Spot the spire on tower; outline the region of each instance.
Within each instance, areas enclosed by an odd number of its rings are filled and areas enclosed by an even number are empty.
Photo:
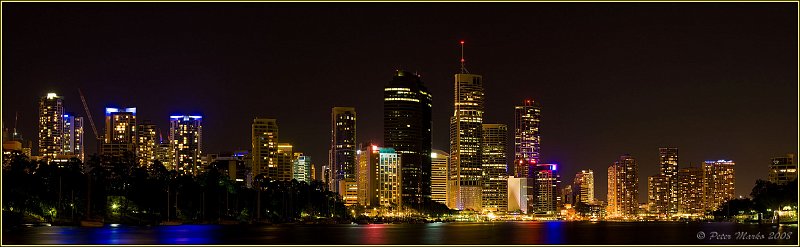
[[[469,73],[465,66],[464,49],[464,47],[465,41],[463,40],[460,41],[461,51],[461,57],[460,62],[461,64],[460,73],[464,74],[468,74]]]

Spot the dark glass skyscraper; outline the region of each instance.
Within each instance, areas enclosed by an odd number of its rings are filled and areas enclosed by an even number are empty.
[[[431,125],[432,97],[418,75],[406,71],[398,70],[384,90],[384,146],[388,148],[394,148],[396,152],[400,154],[402,165],[402,199],[406,205],[420,204],[431,197]]]
[[[345,205],[352,205],[357,203],[356,162],[356,113],[354,107],[334,107],[332,110],[331,146],[329,152],[329,164],[331,168],[331,180],[329,186],[331,190],[337,192],[345,201]]]
[[[535,167],[540,161],[540,132],[539,128],[541,116],[541,106],[538,101],[528,99],[524,101],[522,106],[515,106],[515,158],[514,162],[515,166],[514,177],[533,177],[532,172],[532,167]]]

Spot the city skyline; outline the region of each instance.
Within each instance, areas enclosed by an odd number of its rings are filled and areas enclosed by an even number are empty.
[[[314,40],[304,45],[320,45],[314,48],[289,46],[324,61],[311,68],[315,75],[301,75],[296,72],[283,73],[280,69],[268,73],[256,68],[260,60],[251,56],[269,56],[280,51],[263,48],[261,55],[242,55],[248,62],[238,62],[248,68],[240,70],[219,67],[214,55],[182,56],[176,52],[210,47],[202,44],[172,47],[178,51],[147,53],[132,57],[141,59],[161,59],[165,68],[145,66],[143,61],[131,62],[132,69],[113,69],[128,62],[112,62],[110,66],[83,60],[89,68],[70,67],[70,71],[38,65],[83,59],[62,51],[48,59],[33,61],[21,57],[34,49],[19,42],[34,38],[37,47],[54,41],[38,40],[39,34],[18,30],[19,26],[9,24],[16,36],[9,36],[8,61],[20,61],[19,64],[9,63],[4,81],[3,127],[12,127],[15,112],[20,113],[18,128],[27,141],[36,138],[36,100],[50,91],[64,97],[65,111],[85,118],[76,88],[84,90],[96,123],[103,108],[118,105],[138,108],[138,120],[151,120],[163,131],[169,116],[195,112],[203,116],[203,153],[216,153],[250,148],[250,126],[254,118],[276,118],[281,126],[281,142],[291,143],[314,160],[324,161],[330,144],[330,109],[335,106],[353,106],[358,113],[357,143],[373,140],[380,146],[385,146],[382,139],[382,89],[397,68],[420,72],[433,97],[433,149],[448,150],[448,117],[452,114],[452,75],[458,73],[458,40],[466,40],[466,62],[473,72],[485,76],[486,116],[483,122],[513,125],[513,107],[529,97],[542,103],[542,163],[558,163],[562,173],[570,175],[587,168],[598,172],[595,187],[598,199],[604,200],[605,175],[602,174],[615,158],[627,152],[636,157],[639,171],[639,202],[645,202],[647,175],[658,174],[658,147],[678,147],[682,151],[679,166],[700,165],[705,160],[736,160],[736,196],[748,194],[750,186],[758,178],[766,179],[771,158],[797,151],[797,109],[789,106],[796,90],[790,54],[776,54],[797,40],[772,38],[773,34],[733,17],[749,15],[744,9],[727,6],[731,10],[723,14],[718,12],[703,13],[724,17],[724,21],[708,24],[715,30],[701,35],[702,28],[692,28],[689,21],[677,19],[680,15],[673,9],[656,11],[674,23],[658,22],[655,17],[644,17],[629,10],[621,14],[641,18],[649,25],[685,30],[688,35],[673,31],[674,38],[683,43],[666,42],[661,32],[658,37],[647,37],[646,24],[616,27],[621,34],[632,35],[653,43],[639,44],[628,51],[615,44],[606,52],[618,51],[632,59],[614,62],[615,66],[630,66],[606,75],[593,65],[580,67],[582,72],[604,74],[596,79],[566,73],[565,67],[574,61],[555,54],[571,54],[574,59],[591,59],[580,56],[578,46],[589,45],[589,42],[568,43],[556,53],[538,47],[538,44],[558,45],[560,39],[540,40],[540,37],[525,36],[524,41],[493,37],[487,27],[473,22],[478,30],[452,25],[457,30],[413,42],[399,34],[383,33],[384,37],[398,38],[376,46],[357,47],[337,34],[328,41]],[[350,64],[353,70],[335,66],[335,73],[323,64],[340,59],[347,63],[366,57],[359,52],[384,51],[378,54],[381,62]],[[671,65],[676,67],[647,70],[630,62],[639,59],[652,65],[670,65],[671,59],[690,58],[694,67],[706,62],[704,69]],[[714,41],[764,45],[758,51],[731,50],[737,45],[701,45],[689,38],[704,38],[706,44]],[[656,51],[668,44],[704,51],[712,58],[690,56],[688,51],[674,55]],[[604,45],[612,45],[613,36],[588,31],[599,24],[573,24],[573,27],[588,33],[566,35],[598,35]],[[781,15],[764,14],[759,23],[770,23],[769,29],[792,28],[774,19],[789,18]],[[336,57],[336,46],[324,43],[350,44],[349,49],[363,57]],[[175,97],[172,85],[160,85],[176,78],[179,85],[197,85],[197,88],[185,88],[187,96]],[[266,18],[287,15],[266,10],[238,10],[248,14],[238,18],[257,18],[265,12]],[[48,18],[63,18],[78,23],[89,22],[74,11],[83,11],[70,6],[68,13],[76,16],[56,15]],[[279,67],[310,68],[299,62],[277,59],[267,63]],[[151,38],[158,40],[174,34],[154,25],[151,19],[143,24],[161,34]],[[92,133],[84,133],[87,154],[97,153]],[[60,33],[78,39],[79,34],[114,24],[89,23],[89,30],[77,30],[77,34]],[[162,87],[148,95],[132,84],[142,80],[142,87]],[[166,14],[168,7],[153,11],[154,18],[176,18]],[[37,28],[55,28],[65,24],[25,23]],[[203,8],[186,16],[204,16],[216,12]],[[224,38],[203,37],[206,42],[227,44]],[[617,99],[626,95],[640,101],[636,105]],[[120,25],[133,25],[117,17],[105,17]],[[25,19],[25,7],[9,13]],[[551,34],[565,31],[548,30],[553,24],[544,24],[540,29]],[[751,36],[730,34],[740,28],[750,32]],[[78,51],[87,51],[83,44],[67,43]],[[92,53],[92,59],[110,59],[115,57]],[[279,25],[271,27],[286,35],[293,34]],[[226,77],[225,74],[237,71],[246,73],[240,77]],[[417,15],[433,19],[431,11],[423,10]],[[420,26],[419,35],[437,28]],[[339,31],[354,32],[348,28],[328,24]],[[132,45],[123,39],[106,38],[124,45]],[[761,58],[758,63],[744,59],[747,55]],[[168,66],[181,64],[191,68],[178,67],[170,73]],[[131,31],[137,34],[149,33],[143,27]],[[237,35],[249,34],[242,29],[230,30]],[[131,33],[103,30],[125,37]],[[183,33],[178,40],[187,40],[194,36]],[[210,74],[192,74],[211,67]],[[100,85],[113,81],[112,88],[99,88]],[[276,91],[293,92],[285,94],[265,90],[276,86]],[[538,13],[556,20],[567,18]],[[620,21],[614,18],[600,20],[601,23]],[[514,12],[506,19],[523,18]],[[333,99],[323,94],[339,92]],[[510,51],[534,50],[511,55]],[[250,108],[253,104],[264,104],[266,107]],[[156,48],[153,43],[138,48]],[[610,55],[597,50],[590,54]],[[511,130],[506,141],[513,143]],[[274,76],[284,83],[271,82]],[[736,29],[726,23],[736,21]],[[756,129],[756,134],[740,136]],[[260,38],[273,42],[269,35]],[[734,81],[733,85],[716,80]],[[675,87],[663,88],[662,82]],[[571,181],[571,177],[562,177],[563,181]]]

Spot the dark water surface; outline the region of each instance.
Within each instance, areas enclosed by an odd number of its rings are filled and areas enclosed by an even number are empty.
[[[3,244],[704,244],[787,244],[798,245],[798,225],[771,226],[767,225],[722,223],[632,222],[489,222],[485,223],[384,224],[360,225],[277,225],[267,226],[245,225],[226,226],[216,225],[188,225],[174,226],[85,228],[79,227],[47,227],[7,228],[3,230]],[[789,239],[768,239],[775,236]]]

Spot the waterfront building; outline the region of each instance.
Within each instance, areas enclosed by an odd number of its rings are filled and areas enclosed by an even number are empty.
[[[392,79],[384,88],[384,145],[388,148],[394,148],[402,157],[402,199],[410,205],[419,205],[427,200],[431,199],[431,150],[432,96],[420,79],[419,75],[405,71],[397,70]]]
[[[55,158],[56,155],[62,154],[63,144],[63,139],[64,123],[63,119],[64,111],[62,97],[61,97],[54,93],[47,93],[46,96],[40,98],[39,103],[39,114],[38,129],[39,133],[38,146],[39,156],[47,158]]]
[[[470,209],[476,211],[481,211],[482,179],[482,152],[481,148],[483,115],[484,111],[484,93],[482,76],[469,73],[466,69],[462,53],[460,73],[455,74],[454,101],[454,112],[450,122],[450,154],[451,160],[449,193],[450,197],[448,207],[461,210]],[[461,41],[462,50],[465,42]]]
[[[252,155],[252,169],[253,177],[263,176],[267,178],[277,178],[278,174],[278,141],[279,131],[276,119],[262,118],[255,118],[251,127]]]
[[[668,196],[662,197],[657,197],[657,201],[653,203],[660,206],[657,207],[665,207],[667,212],[659,212],[659,214],[666,215],[671,215],[677,213],[678,209],[678,188],[677,177],[679,157],[678,148],[674,147],[663,147],[659,149],[659,160],[660,168],[659,166],[660,175],[664,176],[664,181],[660,184],[667,187],[657,188],[666,192]]]
[[[431,154],[431,200],[447,205],[448,191],[447,189],[448,183],[449,155],[448,153],[441,150],[432,149]]]
[[[673,214],[669,212],[668,204],[670,200],[671,193],[670,188],[667,181],[667,177],[664,175],[658,174],[660,175],[656,175],[648,177],[648,204],[649,212],[656,215],[661,218],[665,218]]]
[[[245,185],[251,182],[252,178],[250,169],[247,167],[248,153],[247,151],[237,151],[233,153],[224,153],[216,155],[208,155],[213,156],[208,159],[211,165],[214,165],[223,176],[227,176],[230,180],[239,185]]]
[[[534,192],[532,209],[533,213],[549,215],[554,215],[558,213],[558,207],[560,203],[560,197],[558,189],[561,182],[557,164],[535,164],[537,165],[532,167]]]
[[[305,182],[310,183],[313,179],[313,172],[314,172],[310,157],[305,155],[302,153],[298,153],[294,153],[293,166],[293,178],[299,182]]]
[[[530,196],[533,192],[532,179],[525,177],[519,177],[509,176],[508,181],[508,212],[519,212],[523,214],[527,214],[531,212],[531,204],[529,200]]]
[[[771,159],[771,164],[769,165],[768,180],[770,182],[780,184],[785,184],[794,180],[797,178],[798,171],[797,170],[797,164],[795,158],[795,154],[790,153],[783,157],[776,157]]]
[[[68,114],[64,114],[63,117],[64,122],[63,125],[64,127],[62,140],[63,144],[62,152],[69,157],[74,157],[80,159],[81,161],[85,161],[84,136],[84,124],[83,117],[79,117],[72,115]]]
[[[696,217],[704,215],[705,208],[705,193],[706,185],[704,184],[705,176],[703,168],[699,167],[688,167],[679,169],[677,179],[679,200],[678,213],[683,217]]]
[[[576,198],[578,198],[573,190],[573,185],[571,184],[566,184],[561,190],[561,196],[563,203],[566,206],[568,204],[573,206],[574,207],[576,203]]]
[[[515,169],[514,173],[516,177],[531,177],[531,167],[540,162],[540,134],[541,106],[539,102],[531,99],[526,99],[521,106],[515,106],[515,160],[514,158]]]
[[[508,184],[507,161],[506,153],[507,139],[507,126],[504,124],[482,124],[483,137],[482,148],[482,166],[483,174],[482,205],[483,211],[498,212],[503,212],[507,211],[508,201],[507,188]]]
[[[198,175],[204,170],[201,164],[202,146],[202,116],[170,116],[170,138],[172,152],[174,156],[173,161],[173,168],[180,173],[185,174]]]
[[[107,107],[105,110],[105,133],[102,145],[101,152],[102,155],[113,157],[129,157],[135,159],[136,150],[137,134],[136,128],[137,124],[136,115],[136,108],[115,108]]]
[[[594,179],[593,172],[590,168],[589,170],[583,170],[575,175],[573,183],[573,189],[575,196],[574,203],[581,203],[588,204],[592,203],[595,199],[594,192]]]
[[[138,125],[137,130],[137,149],[138,165],[146,167],[150,167],[156,159],[156,151],[158,147],[159,142],[158,138],[158,130],[156,125],[148,121],[146,121]]]
[[[171,143],[169,140],[165,140],[159,131],[158,143],[154,152],[155,158],[157,160],[168,170],[174,170],[174,156],[173,151],[171,148]]]
[[[632,218],[636,216],[638,209],[638,165],[636,159],[632,156],[624,154],[608,168],[608,205],[607,209],[608,217],[617,218]]]
[[[703,163],[703,168],[705,179],[705,201],[706,211],[715,211],[721,205],[729,200],[734,199],[735,187],[735,179],[734,170],[735,162],[731,160],[708,160]]]
[[[358,159],[357,172],[357,190],[358,188],[357,198],[358,204],[364,206],[400,207],[403,203],[401,194],[402,190],[402,173],[400,168],[403,157],[392,148],[382,148],[376,145],[369,143],[365,143],[357,152]]]
[[[329,154],[329,163],[331,167],[331,178],[330,189],[340,195],[345,201],[346,206],[353,205],[357,203],[356,162],[356,113],[354,107],[335,107],[332,109],[331,132],[331,142]]]
[[[278,143],[278,149],[277,176],[271,178],[281,181],[288,181],[292,180],[293,176],[293,163],[294,157],[293,146],[289,143]]]

